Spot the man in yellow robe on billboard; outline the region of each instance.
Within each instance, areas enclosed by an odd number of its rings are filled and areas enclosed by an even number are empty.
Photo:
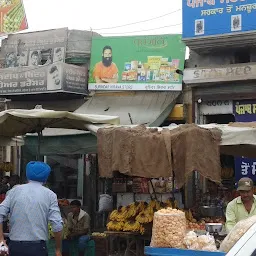
[[[112,50],[111,46],[106,46],[103,48],[102,55],[102,61],[97,63],[94,68],[93,72],[93,76],[95,80],[96,83],[117,83],[118,81],[118,69],[115,63],[113,62],[112,61]]]

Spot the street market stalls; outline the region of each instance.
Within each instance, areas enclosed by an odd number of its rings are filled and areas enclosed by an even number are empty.
[[[132,183],[132,190],[134,194],[134,201],[126,206],[121,206],[110,214],[107,229],[112,232],[107,234],[111,242],[114,232],[131,232],[135,234],[148,235],[148,242],[151,236],[152,224],[154,212],[167,207],[178,208],[178,203],[175,197],[175,189],[179,194],[179,190],[184,185],[186,176],[194,170],[198,170],[203,175],[210,178],[216,182],[220,182],[219,146],[221,133],[217,130],[209,130],[200,128],[194,125],[185,125],[173,131],[166,129],[161,132],[156,129],[148,129],[144,126],[140,126],[133,128],[116,128],[102,129],[98,131],[98,146],[99,168],[100,176],[111,178],[114,177],[115,183],[115,190],[119,185],[119,189]],[[117,179],[113,173],[117,170],[125,176],[135,177],[124,183],[125,177],[121,178],[118,183]],[[142,200],[136,200],[136,195],[145,193],[152,196],[152,199],[146,202]],[[186,211],[184,214],[189,222],[195,221],[190,211]],[[169,196],[166,192],[166,186],[169,186]],[[140,183],[140,191],[135,189]],[[180,144],[184,146],[185,151],[180,148]],[[197,154],[204,150],[206,154]],[[162,186],[162,191],[155,191]],[[128,242],[126,252],[130,246]],[[166,200],[162,199],[167,195]],[[211,168],[207,165],[211,163]],[[178,171],[176,170],[184,170],[184,172]],[[142,251],[137,255],[142,255]],[[149,193],[150,190],[154,192]]]
[[[231,124],[233,125],[225,126],[220,126],[222,133],[222,145],[227,146],[233,150],[233,154],[238,152],[233,149],[236,147],[231,147],[237,144],[245,144],[243,145],[250,144],[255,145],[255,139],[254,134],[255,136],[255,130],[250,127],[233,127],[238,125],[234,124]],[[206,128],[210,129],[217,128],[217,125],[208,125]],[[248,140],[246,134],[248,135],[248,130],[250,135],[252,135],[252,139]],[[176,128],[174,127],[168,127],[170,130]],[[164,128],[158,128],[158,130],[162,130]],[[199,143],[197,144],[200,144],[200,140],[199,138]],[[161,153],[163,152],[161,151],[157,151]],[[248,150],[247,153],[251,153]],[[184,148],[184,146],[186,145],[182,144]],[[202,151],[204,150],[200,151],[198,152],[204,152]]]

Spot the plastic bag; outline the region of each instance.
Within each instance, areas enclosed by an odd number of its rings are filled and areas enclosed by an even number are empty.
[[[195,248],[199,247],[198,243],[197,242],[197,234],[193,231],[191,231],[187,233],[184,239],[184,243],[187,248],[188,249],[192,249],[192,246],[194,250],[198,250]]]
[[[218,251],[216,245],[208,245],[206,246],[200,249],[203,251],[217,252]]]
[[[217,251],[217,247],[216,246],[214,237],[209,235],[210,234],[204,235],[200,235],[202,236],[197,237],[196,233],[192,231],[188,232],[184,239],[184,245],[185,245],[187,249],[193,250],[212,251]]]
[[[217,251],[217,250],[214,237],[208,234],[206,235],[202,235],[198,237],[198,243],[201,250],[203,250],[203,248],[212,247],[214,247],[216,251]]]
[[[162,209],[155,213],[154,216],[152,232],[151,247],[167,248],[185,248],[183,241],[185,236],[186,228],[186,222],[185,213],[181,211],[174,209],[169,208],[165,209]]]
[[[248,230],[250,227],[256,223],[256,216],[251,216],[253,217],[248,218],[237,223],[221,244],[220,247],[220,251],[228,253],[230,250],[237,242]]]
[[[99,205],[99,212],[109,212],[113,210],[113,201],[112,196],[111,196],[107,194],[102,194],[101,196],[100,194]]]

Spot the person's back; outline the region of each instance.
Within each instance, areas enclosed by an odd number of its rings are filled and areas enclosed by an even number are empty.
[[[9,192],[8,199],[10,202],[10,225],[12,228],[10,234],[10,239],[14,241],[26,241],[41,240],[46,241],[48,237],[48,223],[49,211],[59,210],[57,209],[51,209],[51,203],[57,200],[56,195],[50,190],[41,185],[40,183],[31,181],[27,184],[18,186]]]
[[[43,256],[47,255],[47,249],[46,242],[48,239],[48,221],[51,224],[56,243],[56,256],[61,256],[61,232],[63,228],[63,224],[58,203],[56,194],[42,185],[46,182],[49,176],[51,170],[50,166],[42,162],[31,162],[27,164],[26,171],[26,175],[28,180],[28,184],[17,186],[11,189],[4,201],[0,205],[0,224],[3,223],[4,219],[9,215],[10,232],[9,236],[10,240],[9,247],[9,256]],[[3,225],[0,225],[0,243],[1,242],[5,244],[3,232]]]

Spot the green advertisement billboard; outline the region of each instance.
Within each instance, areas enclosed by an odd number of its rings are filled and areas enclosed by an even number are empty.
[[[181,35],[153,35],[151,36],[108,37],[97,37],[93,38],[92,43],[89,84],[89,90],[140,90],[163,91],[182,91],[182,76],[175,71],[178,70],[184,70],[185,52],[186,48],[181,39]]]

